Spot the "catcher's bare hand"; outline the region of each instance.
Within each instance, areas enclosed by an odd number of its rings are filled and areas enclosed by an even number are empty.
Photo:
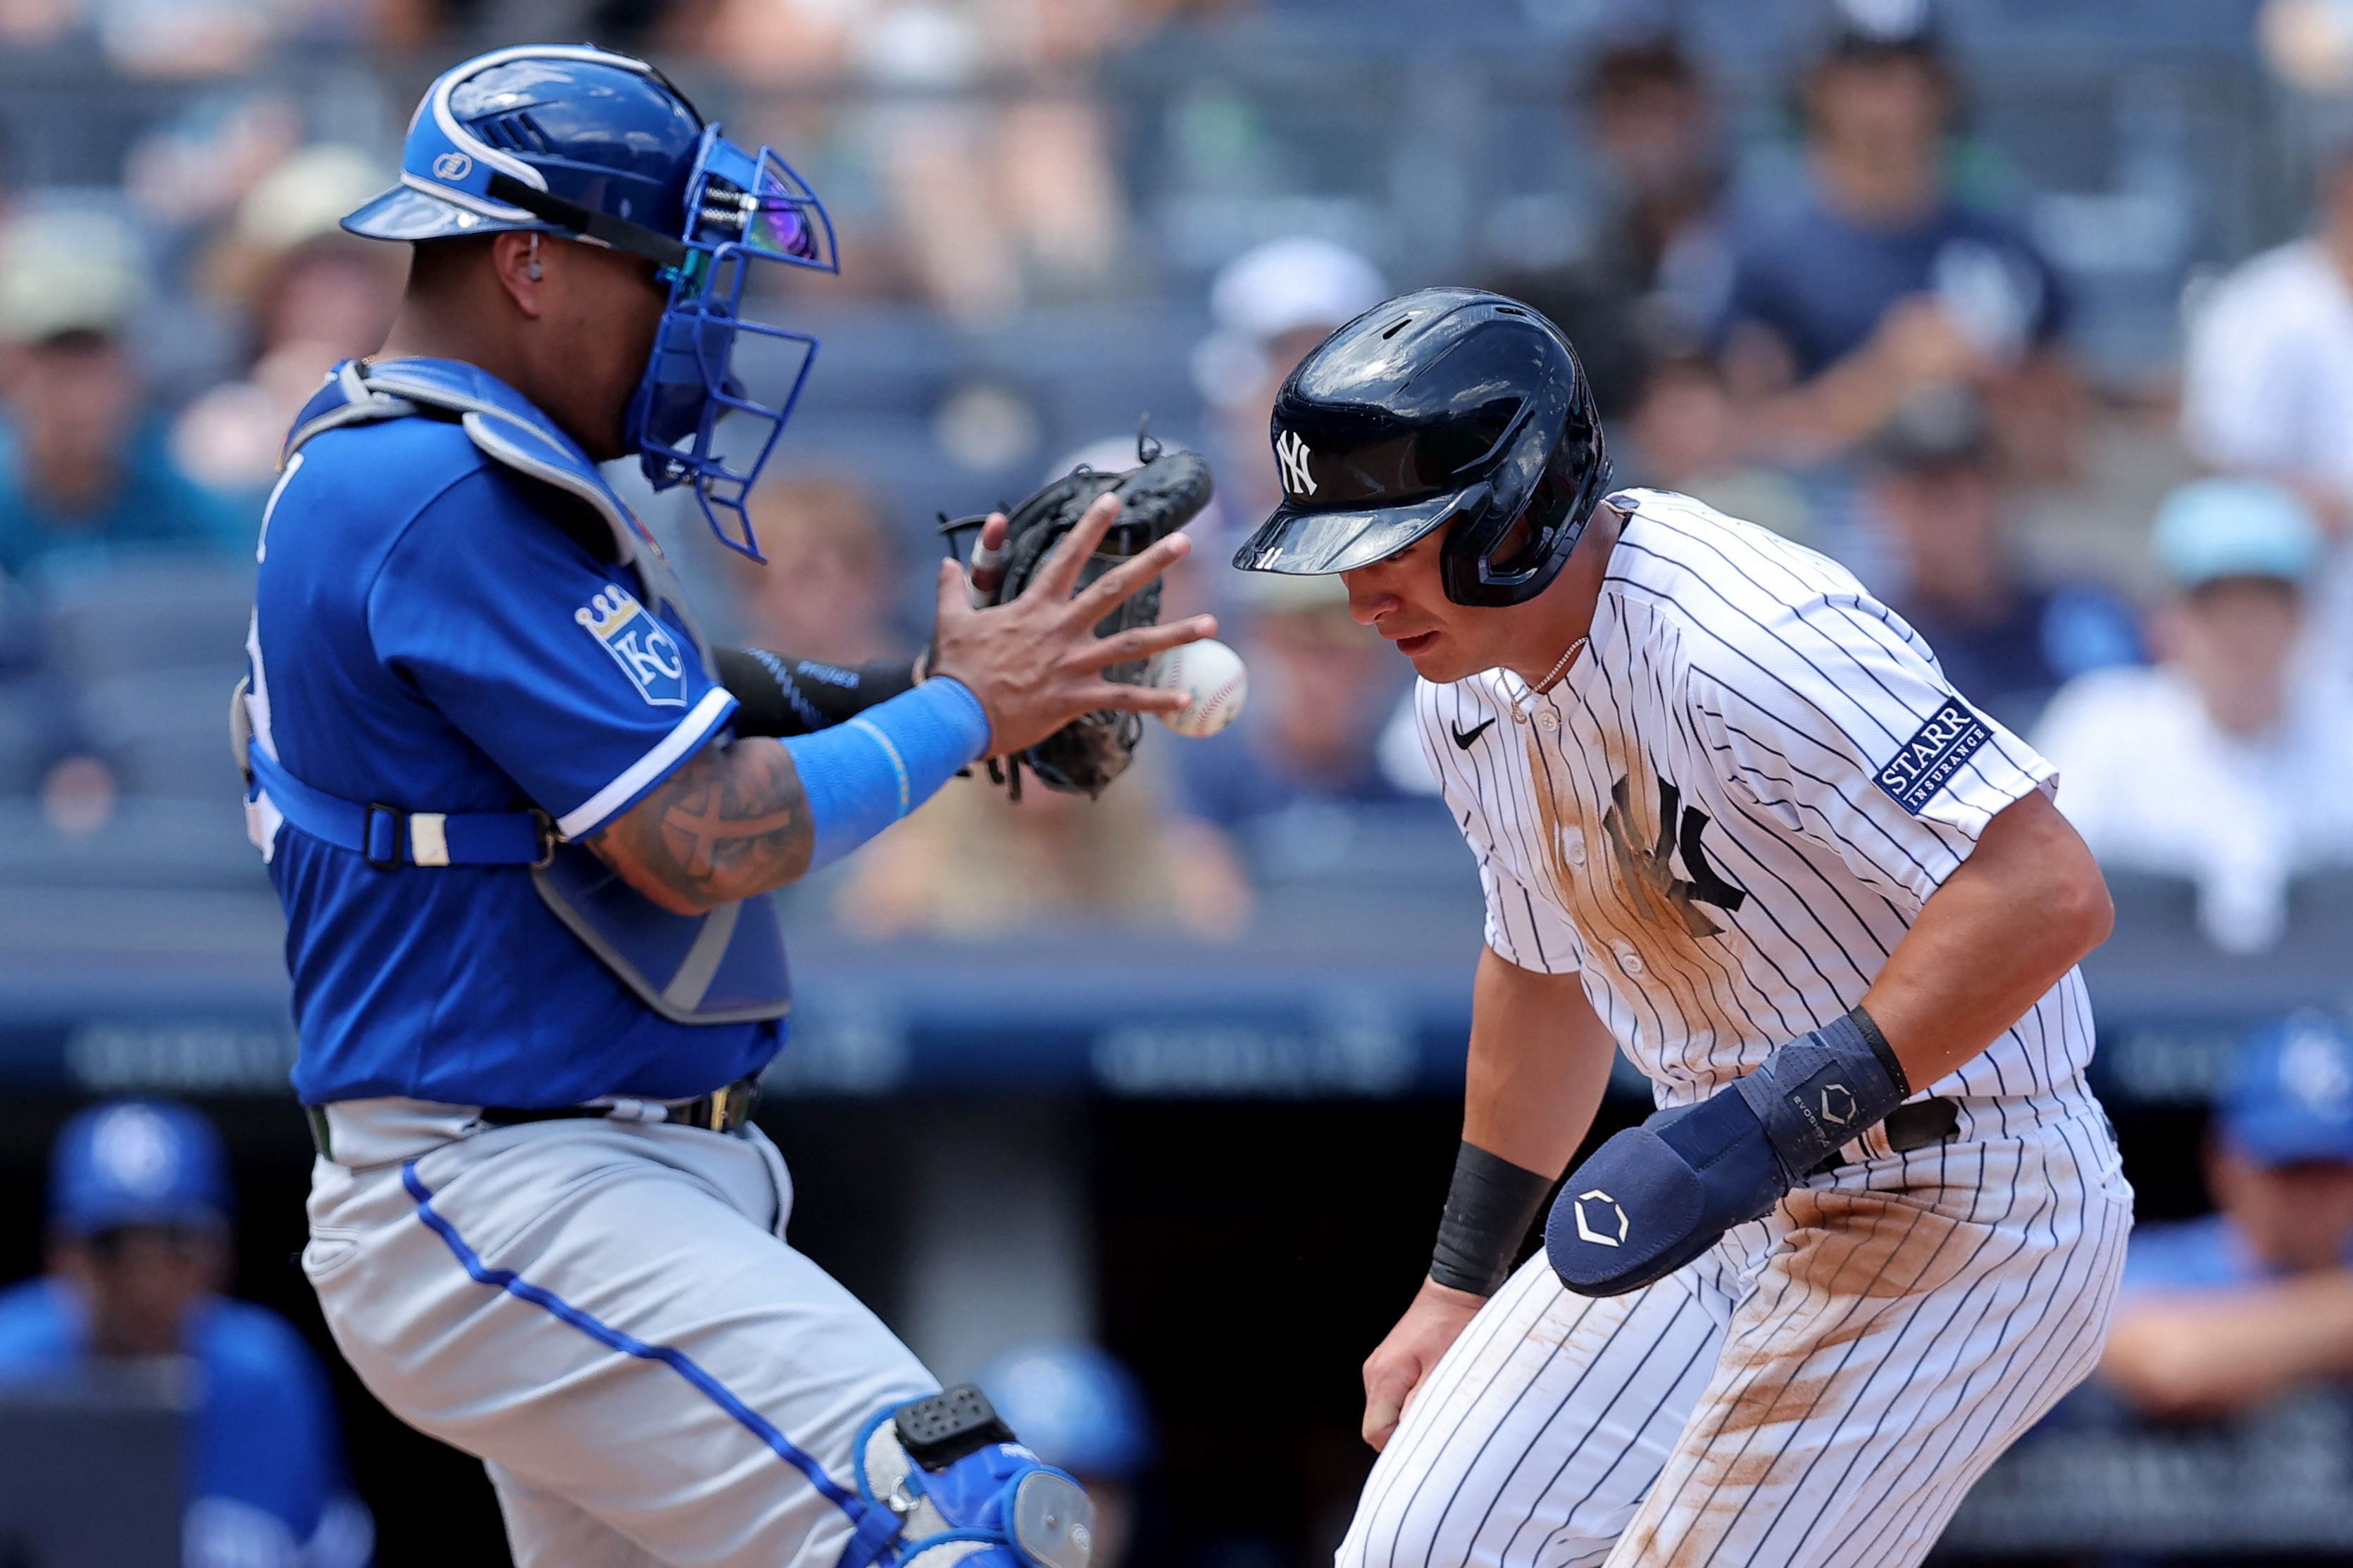
[[[1107,681],[1102,669],[1215,635],[1217,621],[1208,615],[1098,638],[1092,628],[1117,605],[1188,553],[1190,542],[1181,532],[1168,535],[1076,594],[1072,592],[1087,559],[1120,514],[1119,497],[1108,493],[1094,502],[1054,550],[1022,594],[1009,604],[977,610],[970,606],[965,572],[951,558],[941,564],[933,674],[958,679],[979,699],[990,724],[989,755],[1001,755],[1034,744],[1082,714],[1097,710],[1174,712],[1188,705],[1189,694]],[[988,525],[1003,537],[998,518]]]

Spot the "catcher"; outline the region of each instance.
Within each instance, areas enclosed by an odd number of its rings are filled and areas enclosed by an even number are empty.
[[[791,335],[742,318],[744,268],[833,265],[824,211],[774,152],[731,143],[646,63],[578,46],[495,50],[444,74],[412,124],[402,184],[344,220],[355,234],[415,247],[406,296],[381,352],[340,365],[299,416],[265,517],[240,737],[249,826],[284,906],[300,1050],[293,1077],[318,1147],[303,1265],[343,1353],[375,1395],[409,1423],[487,1461],[522,1567],[1086,1568],[1089,1505],[1070,1477],[1039,1464],[973,1388],[945,1391],[876,1318],[782,1240],[792,1192],[779,1152],[748,1120],[754,1086],[781,1045],[789,989],[772,890],[850,851],[983,755],[1027,753],[1082,714],[1172,710],[1187,700],[1098,674],[1211,634],[1209,619],[1143,626],[1122,605],[1186,552],[1176,510],[1131,513],[1113,563],[1093,563],[1122,507],[1082,484],[997,531],[1008,570],[988,606],[973,607],[960,567],[942,563],[937,634],[926,671],[842,672],[770,654],[708,651],[659,555],[596,466],[635,451],[657,485],[687,485],[723,540],[757,554],[741,507],[792,401],[730,371],[737,331]],[[769,438],[742,465],[712,442],[721,411]]]

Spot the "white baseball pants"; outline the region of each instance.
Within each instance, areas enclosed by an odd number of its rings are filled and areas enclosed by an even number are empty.
[[[1895,1568],[1921,1562],[1968,1488],[1994,1458],[2097,1363],[2120,1276],[2132,1202],[2103,1117],[2088,1105],[2070,1119],[2026,1127],[2012,1138],[1946,1144],[1846,1167],[1797,1190],[1766,1219],[1734,1230],[1716,1249],[1672,1277],[1621,1298],[1589,1300],[1566,1291],[1539,1254],[1482,1309],[1418,1391],[1370,1477],[1338,1557],[1338,1568]]]
[[[779,1152],[754,1127],[738,1134],[591,1120],[548,1121],[470,1133],[463,1109],[375,1100],[331,1107],[336,1162],[316,1162],[304,1263],[340,1348],[376,1397],[415,1427],[483,1458],[499,1493],[518,1568],[833,1568],[851,1535],[852,1441],[878,1408],[936,1392],[938,1383],[866,1308],[782,1239],[792,1192]]]

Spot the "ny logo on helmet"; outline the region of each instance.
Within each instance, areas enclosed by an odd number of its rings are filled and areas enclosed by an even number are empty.
[[[433,161],[432,169],[436,176],[445,181],[455,182],[464,179],[470,173],[473,165],[470,155],[452,151],[441,153]]]
[[[1309,450],[1298,432],[1286,430],[1276,439],[1275,451],[1282,467],[1285,489],[1296,496],[1313,496],[1318,489],[1308,467]]]

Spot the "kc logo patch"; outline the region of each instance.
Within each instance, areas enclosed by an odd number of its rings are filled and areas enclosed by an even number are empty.
[[[1316,492],[1317,485],[1309,469],[1310,452],[1298,432],[1286,430],[1278,437],[1275,443],[1275,452],[1282,468],[1285,490],[1295,496],[1311,497]]]
[[[1991,738],[1990,726],[1958,700],[1946,702],[1874,776],[1879,787],[1907,812],[1916,816],[1945,785]]]
[[[434,174],[442,180],[454,183],[464,179],[470,172],[473,163],[469,155],[454,151],[442,153],[433,161],[432,167]]]
[[[575,611],[574,619],[601,643],[650,705],[681,707],[687,705],[683,654],[675,637],[628,590],[608,583],[586,605]]]

